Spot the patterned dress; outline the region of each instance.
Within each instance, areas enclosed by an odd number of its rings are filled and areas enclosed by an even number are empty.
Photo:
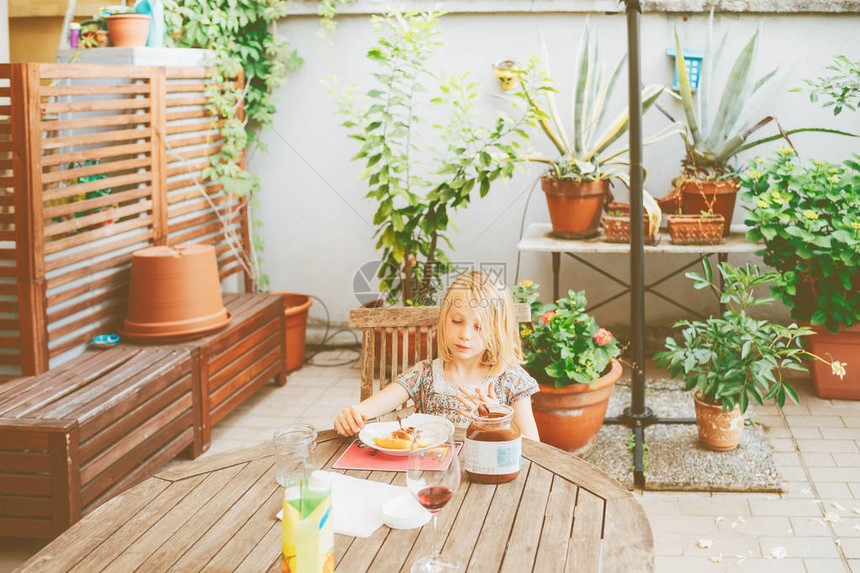
[[[466,426],[470,421],[457,413],[455,409],[464,407],[456,397],[463,395],[457,387],[445,379],[443,362],[441,358],[419,362],[410,370],[393,379],[406,389],[416,406],[416,411],[423,413],[444,416],[459,426]],[[496,397],[501,403],[510,405],[539,391],[538,383],[521,366],[515,366],[495,376],[489,376],[481,383],[473,387],[486,390],[489,383],[493,382]]]

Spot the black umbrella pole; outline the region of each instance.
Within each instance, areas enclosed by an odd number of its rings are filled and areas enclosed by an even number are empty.
[[[647,416],[645,406],[644,349],[644,237],[643,202],[642,135],[642,107],[640,81],[639,27],[641,11],[640,0],[626,0],[626,9],[628,40],[629,145],[630,167],[630,218],[631,228],[630,237],[631,331],[632,372],[631,405],[625,414],[634,421],[634,486],[642,490],[645,486],[644,461],[644,431],[641,418]]]

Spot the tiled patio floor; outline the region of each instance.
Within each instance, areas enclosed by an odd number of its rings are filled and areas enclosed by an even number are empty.
[[[657,573],[739,572],[822,573],[860,573],[860,402],[825,400],[815,397],[809,381],[796,383],[801,399],[801,406],[788,405],[782,414],[773,406],[760,409],[758,418],[769,435],[787,491],[782,495],[692,492],[648,492],[636,495],[649,517],[655,537]],[[314,361],[318,366],[306,366],[290,375],[285,388],[265,387],[213,429],[211,449],[206,455],[271,439],[273,430],[296,420],[311,423],[320,429],[330,428],[333,417],[344,405],[357,401],[359,393],[358,363],[342,364],[358,356],[354,351],[344,350],[318,354]],[[12,570],[40,548],[38,544],[7,541],[0,545],[0,572]]]

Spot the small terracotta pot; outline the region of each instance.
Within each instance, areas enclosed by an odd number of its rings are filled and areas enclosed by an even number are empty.
[[[722,236],[727,236],[730,230],[739,184],[738,179],[718,181],[704,181],[685,180],[680,187],[681,197],[682,213],[689,214],[698,214],[702,212],[711,212],[722,215],[725,220],[725,227]]]
[[[114,14],[106,18],[110,40],[114,47],[145,47],[150,25],[150,16],[142,14]]]
[[[609,399],[613,391],[615,382],[619,379],[622,373],[622,365],[613,358],[608,371],[596,381],[593,388],[588,384],[572,384],[558,388],[544,384],[540,384],[540,391],[532,396],[532,408],[541,441],[566,451],[574,452],[586,447],[597,434],[603,423]]]
[[[744,428],[744,416],[737,405],[733,410],[723,412],[721,404],[712,404],[702,401],[696,393],[694,399],[699,440],[710,449],[718,451],[727,451],[735,449],[741,441]]]
[[[203,335],[222,327],[229,323],[231,317],[223,306],[215,250],[212,245],[188,245],[174,247],[158,246],[142,249],[132,254],[131,278],[128,313],[120,334],[127,337],[154,340],[181,337],[186,338]]]
[[[631,232],[630,207],[629,203],[613,201],[607,206],[607,213],[603,214],[601,221],[603,228],[605,237],[607,242],[616,243],[630,243]],[[643,212],[643,231],[645,244],[655,244],[657,241],[657,237],[649,237],[649,224],[650,218],[647,212]],[[621,213],[617,215],[611,213],[614,212]]]
[[[860,373],[857,358],[860,354],[860,323],[848,327],[842,326],[835,335],[822,326],[812,326],[816,333],[804,338],[804,344],[811,353],[824,358],[848,363],[846,375],[841,379],[833,373],[829,365],[813,359],[810,365],[816,394],[822,398],[830,398],[860,400]]]
[[[306,332],[308,313],[313,301],[308,295],[296,293],[282,293],[285,300],[285,333],[286,355],[286,370],[291,371],[301,367],[304,361],[306,342]]]
[[[609,189],[609,180],[586,182],[556,180],[541,176],[541,186],[546,195],[547,202],[554,235],[563,238],[576,239],[589,238],[597,235],[599,225]]]

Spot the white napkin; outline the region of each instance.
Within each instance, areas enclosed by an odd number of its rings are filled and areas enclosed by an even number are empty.
[[[403,495],[411,495],[405,487],[351,477],[335,472],[327,472],[331,475],[332,487],[332,511],[333,525],[335,533],[364,538],[369,537],[384,523],[382,507],[388,500]],[[282,519],[282,510],[276,515],[277,519]]]

